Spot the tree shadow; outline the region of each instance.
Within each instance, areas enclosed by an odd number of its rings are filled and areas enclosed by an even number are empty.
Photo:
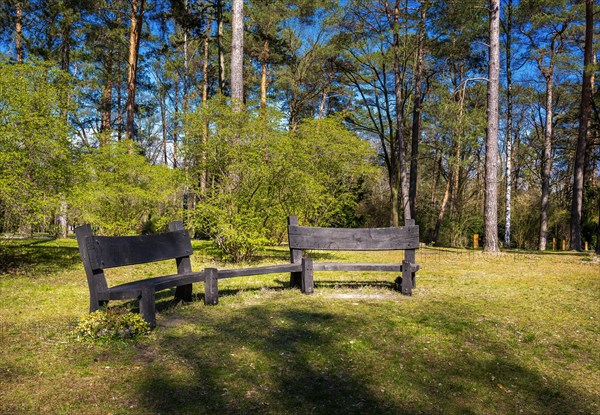
[[[491,325],[481,331],[478,338],[470,338],[464,333],[474,328],[476,317],[463,305],[450,305],[451,310],[423,309],[409,316],[407,307],[400,311],[402,319],[384,309],[377,316],[386,340],[380,343],[371,330],[380,330],[373,326],[373,315],[357,312],[332,312],[305,304],[292,303],[285,307],[273,307],[267,304],[194,316],[179,316],[176,322],[189,329],[169,332],[159,338],[158,350],[162,354],[145,367],[138,391],[143,410],[148,413],[229,413],[406,414],[439,413],[447,414],[518,413],[524,407],[525,413],[556,414],[595,413],[595,398],[523,363],[511,347],[499,340],[490,340]],[[424,330],[450,339],[456,352],[450,355],[429,350],[421,334]],[[370,333],[370,346],[354,354],[350,340],[362,332]],[[465,338],[473,343],[467,352],[463,351]],[[382,379],[379,372],[385,372],[386,387],[379,386]],[[170,356],[172,364],[163,364],[163,356]]]
[[[139,391],[148,411],[160,413],[282,413],[358,414],[369,413],[385,414],[416,413],[374,394],[362,378],[339,366],[323,362],[313,352],[324,347],[334,353],[340,347],[334,334],[327,334],[315,328],[319,324],[340,324],[347,326],[352,322],[339,320],[334,314],[299,310],[290,310],[277,313],[276,318],[268,308],[256,306],[247,308],[238,315],[206,321],[205,326],[199,333],[187,334],[183,337],[165,337],[160,346],[188,364],[189,378],[183,380],[171,375],[157,366],[147,368]],[[196,324],[197,320],[186,317],[185,323]]]
[[[18,275],[22,274],[41,277],[53,273],[72,268],[81,263],[78,248],[74,247],[50,246],[38,246],[48,241],[46,240],[37,240],[18,243],[4,244],[0,250],[0,274],[6,273],[7,274]]]

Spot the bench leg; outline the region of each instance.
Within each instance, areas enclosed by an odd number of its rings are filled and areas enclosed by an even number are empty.
[[[403,260],[402,265],[402,282],[401,291],[403,295],[412,296],[413,280],[413,274],[411,264],[408,260]]]
[[[187,302],[191,302],[192,300],[192,284],[188,284],[176,287],[175,295],[175,299]]]
[[[149,324],[152,330],[156,325],[156,317],[155,294],[155,287],[151,285],[147,285],[142,287],[142,294],[140,300],[140,311],[145,321]]]
[[[219,296],[218,291],[218,270],[215,268],[206,268],[205,271],[205,292],[204,301],[205,305],[217,305]]]
[[[301,292],[305,294],[312,294],[314,291],[313,268],[313,262],[312,258],[302,258],[301,286]]]
[[[98,301],[90,299],[90,313],[101,309],[107,306],[108,302],[109,301],[104,300]]]

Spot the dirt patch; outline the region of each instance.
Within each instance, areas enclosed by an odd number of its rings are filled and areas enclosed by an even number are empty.
[[[369,300],[386,300],[395,299],[398,297],[392,293],[386,294],[388,293],[336,293],[334,294],[324,294],[323,297],[337,299],[358,300],[362,299]]]

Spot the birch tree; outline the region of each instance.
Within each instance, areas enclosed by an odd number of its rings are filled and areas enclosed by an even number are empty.
[[[232,41],[231,64],[231,97],[233,108],[240,111],[244,100],[243,67],[244,21],[243,8],[244,5],[243,0],[233,0],[232,7]]]

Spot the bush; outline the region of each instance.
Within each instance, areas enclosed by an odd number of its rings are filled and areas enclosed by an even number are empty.
[[[115,340],[134,339],[150,332],[149,324],[138,314],[129,312],[121,308],[108,308],[108,309],[95,311],[82,318],[75,329],[74,333],[79,340]]]

